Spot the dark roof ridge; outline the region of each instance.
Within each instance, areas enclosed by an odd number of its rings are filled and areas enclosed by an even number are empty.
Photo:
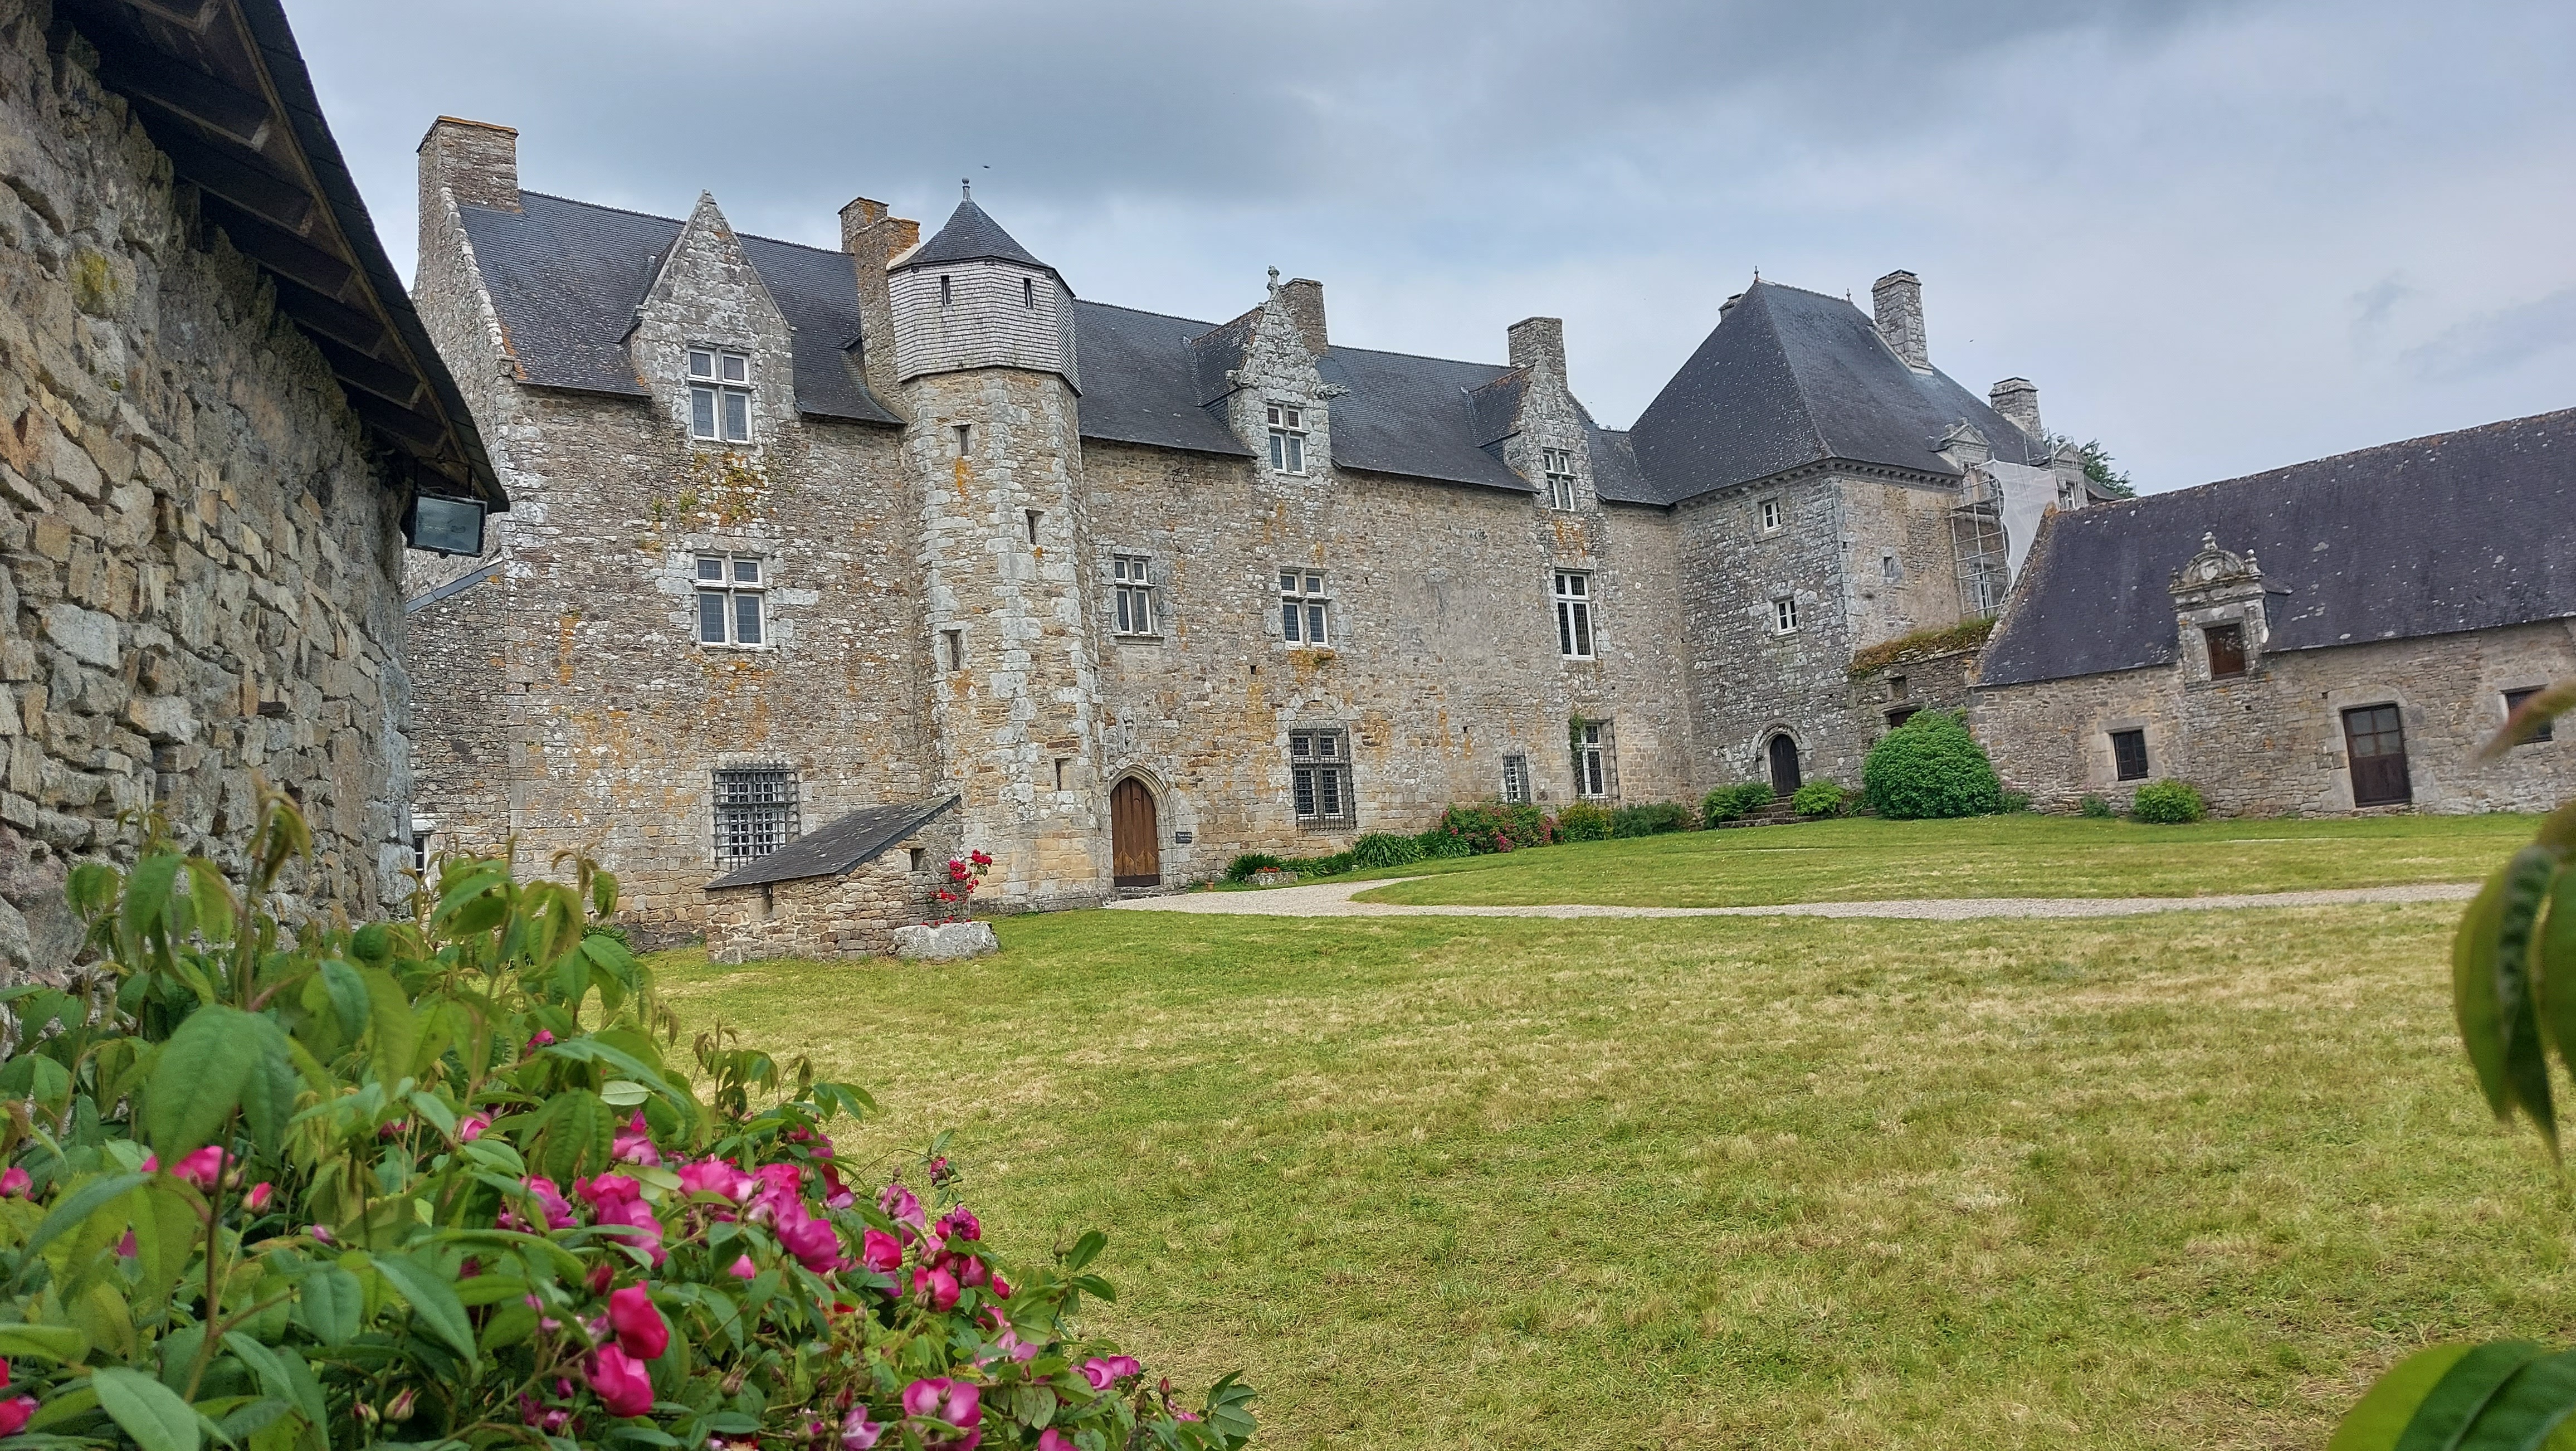
[[[1512,365],[1481,360],[1446,357],[1423,353],[1414,353],[1391,350],[1350,347],[1336,343],[1328,348],[1327,355],[1338,353],[1353,353],[1380,357],[1452,364],[1458,366],[1496,369],[1498,373],[1510,370]]]
[[[2453,439],[2484,435],[2513,428],[2560,420],[2576,422],[2576,406],[2482,424],[2443,430],[2409,438],[2354,449],[2171,490],[2161,490],[2088,507],[2115,509],[2159,500],[2183,498],[2236,485],[2266,481],[2287,471],[2330,465],[2389,450],[2437,445]]]
[[[685,226],[687,218],[675,218],[658,213],[604,204],[521,187],[522,196],[536,196],[557,202],[649,220],[668,222],[676,226]],[[840,249],[748,232],[733,227],[735,235],[743,240],[764,242],[829,256],[850,256]],[[712,197],[712,191],[702,193]],[[732,227],[729,215],[726,222]]]

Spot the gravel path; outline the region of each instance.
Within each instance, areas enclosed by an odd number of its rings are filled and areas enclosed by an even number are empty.
[[[1590,905],[1417,905],[1353,901],[1356,893],[1394,884],[1390,879],[1283,887],[1243,892],[1204,892],[1127,900],[1110,904],[1114,909],[1269,916],[1441,916],[1558,918],[1795,916],[1945,920],[2003,917],[2080,918],[2270,907],[2316,907],[2382,903],[2457,902],[2474,897],[2478,883],[2454,883],[2191,897],[1924,899],[1806,903],[1721,907],[1653,907]]]

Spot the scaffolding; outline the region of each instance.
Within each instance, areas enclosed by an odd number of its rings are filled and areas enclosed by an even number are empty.
[[[1961,501],[1950,510],[1950,530],[1963,611],[1971,618],[1995,615],[2001,608],[2009,581],[2008,537],[2001,517],[2000,491],[1991,477],[1982,468],[1971,468],[1961,486]]]

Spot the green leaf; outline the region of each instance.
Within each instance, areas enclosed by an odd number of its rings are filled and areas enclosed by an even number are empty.
[[[481,1340],[481,1349],[487,1353],[497,1352],[528,1339],[538,1328],[540,1316],[536,1309],[522,1302],[509,1305],[495,1312],[486,1323]]]
[[[2464,914],[2453,943],[2453,981],[2455,1016],[2466,1051],[2492,1113],[2500,1120],[2508,1116],[2511,1107],[2506,1066],[2505,1020],[2498,1002],[2494,966],[2495,932],[2502,910],[2505,874],[2501,868],[2484,886]]]
[[[183,863],[189,886],[188,894],[198,929],[209,942],[229,942],[234,929],[236,910],[231,888],[220,868],[206,858],[190,857]]]
[[[372,1062],[377,1079],[389,1088],[411,1074],[422,1032],[405,990],[389,973],[379,968],[367,968],[362,974],[371,1000]]]
[[[56,1237],[79,1226],[104,1207],[148,1181],[149,1175],[133,1173],[92,1180],[68,1196],[51,1211],[20,1251],[20,1274],[35,1261],[40,1251]]]
[[[2533,988],[2533,953],[2540,913],[2560,864],[2558,854],[2534,845],[2517,852],[2504,869],[2504,891],[2497,921],[2494,966],[2497,982],[2497,1000],[2505,1036],[2507,1084],[2514,1101],[2532,1119],[2555,1154],[2557,1147],[2556,1123]]]
[[[144,1451],[196,1451],[200,1444],[199,1417],[186,1401],[157,1380],[132,1369],[105,1366],[92,1374],[101,1407]]]
[[[98,1396],[94,1387],[86,1383],[76,1383],[58,1388],[57,1393],[46,1400],[24,1428],[26,1432],[41,1433],[94,1412],[98,1407]]]
[[[2576,869],[2559,873],[2551,897],[2547,919],[2540,932],[2535,955],[2535,1001],[2543,1029],[2556,1046],[2560,1061],[2576,1073]]]
[[[2424,1401],[2452,1366],[2476,1347],[2463,1343],[2437,1346],[2415,1353],[2386,1372],[2347,1414],[2328,1443],[2327,1451],[2392,1451]]]
[[[409,1097],[410,1106],[444,1136],[452,1139],[456,1133],[457,1118],[444,1101],[425,1091],[415,1091]]]
[[[307,1330],[326,1345],[345,1344],[357,1334],[362,1323],[364,1304],[363,1286],[353,1273],[336,1265],[314,1266],[298,1282],[295,1317]]]
[[[202,1007],[188,1017],[163,1045],[146,1088],[144,1126],[154,1151],[169,1163],[213,1140],[236,1110],[243,1110],[264,1145],[273,1145],[292,1107],[293,1071],[284,1035],[272,1019],[221,1004]],[[280,1080],[286,1085],[285,1104],[278,1103]]]
[[[1248,1405],[1255,1396],[1254,1390],[1240,1381],[1240,1371],[1227,1373],[1209,1389],[1204,1405],[1203,1421],[1222,1438],[1229,1447],[1239,1446],[1249,1441],[1258,1427]],[[2341,1447],[2332,1447],[2329,1451],[2342,1451]]]
[[[15,1358],[22,1357],[69,1363],[77,1363],[87,1351],[86,1339],[76,1330],[63,1326],[9,1323],[0,1325],[0,1357]]]
[[[2576,1349],[2533,1361],[2502,1388],[2472,1422],[2467,1433],[2457,1443],[2458,1451],[2537,1451],[2553,1432],[2576,1411]]]
[[[371,1263],[411,1306],[415,1317],[445,1343],[471,1362],[476,1353],[474,1333],[461,1301],[440,1272],[413,1259],[389,1254],[376,1256]]]
[[[11,1099],[31,1099],[49,1115],[58,1117],[69,1101],[73,1084],[69,1072],[60,1062],[40,1051],[23,1051],[0,1068],[0,1097]]]
[[[129,876],[120,910],[120,923],[129,951],[140,951],[153,927],[164,924],[174,883],[183,862],[176,853],[155,853],[137,861]]]
[[[586,1168],[604,1168],[610,1161],[616,1116],[598,1095],[585,1089],[576,1089],[553,1095],[539,1113],[544,1122],[544,1139],[540,1157],[547,1176],[567,1185]]]
[[[358,969],[346,961],[331,959],[322,963],[317,974],[344,1041],[354,1041],[365,1031],[372,1002],[367,982]]]
[[[267,1346],[246,1331],[232,1331],[225,1335],[223,1345],[252,1372],[267,1394],[290,1403],[309,1425],[320,1426],[327,1424],[327,1407],[318,1383],[298,1353],[291,1348]]]
[[[1102,1231],[1092,1230],[1081,1235],[1070,1249],[1059,1256],[1059,1262],[1068,1273],[1081,1271],[1106,1247],[1107,1237]]]
[[[2393,1451],[2451,1451],[2478,1415],[2510,1379],[2542,1354],[2543,1347],[2531,1341],[2502,1341],[2477,1345],[2453,1363],[2429,1392],[2395,1444]]]
[[[603,1100],[614,1107],[629,1108],[640,1105],[652,1096],[652,1090],[642,1084],[629,1079],[615,1079],[604,1083],[599,1091]]]

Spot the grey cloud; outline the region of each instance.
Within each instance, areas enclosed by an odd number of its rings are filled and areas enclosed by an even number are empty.
[[[2401,355],[2423,377],[2450,380],[2469,378],[2509,369],[2546,354],[2576,345],[2576,285],[2527,302],[2460,322]]]

